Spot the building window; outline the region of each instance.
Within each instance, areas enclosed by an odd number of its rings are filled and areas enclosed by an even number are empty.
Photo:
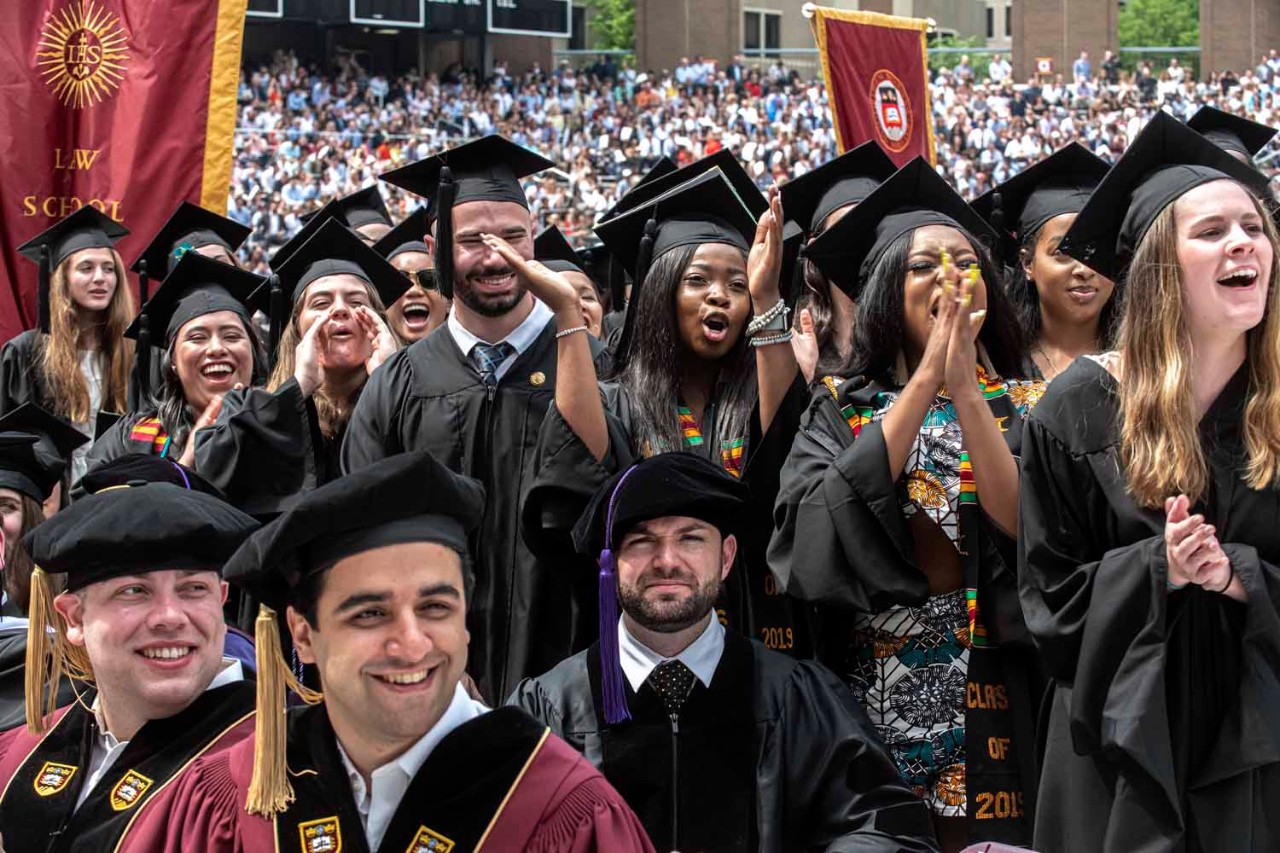
[[[746,9],[744,13],[743,40],[744,53],[757,56],[777,56],[781,45],[781,13],[768,11]]]
[[[1012,34],[1012,4],[1006,4],[1004,11],[1004,17],[1005,25],[1004,29],[1006,38],[1011,38]]]
[[[569,45],[569,50],[584,50],[586,46],[586,23],[585,18],[586,8],[575,4],[571,9],[571,18],[572,24]]]
[[[992,39],[995,35],[995,9],[989,6],[985,9],[986,17],[986,39]]]

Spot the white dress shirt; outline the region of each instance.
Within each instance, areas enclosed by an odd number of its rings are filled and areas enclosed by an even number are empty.
[[[87,770],[86,780],[79,794],[76,805],[77,810],[131,742],[118,740],[108,729],[96,697],[93,706],[98,732],[95,739]],[[223,658],[224,666],[210,683],[205,692],[223,686],[244,680],[242,664],[237,660]]]
[[[684,663],[705,686],[709,686],[724,649],[724,629],[713,611],[707,626],[697,639],[673,658]],[[621,667],[633,690],[637,692],[657,666],[670,658],[665,658],[635,639],[626,628],[624,621],[620,616],[618,624],[618,636]]]
[[[408,787],[435,747],[449,734],[463,724],[490,711],[488,707],[470,697],[459,683],[450,704],[438,722],[417,742],[396,759],[374,770],[368,786],[345,752],[340,741],[336,745],[347,774],[365,833],[368,849],[377,851]]]
[[[533,344],[546,326],[554,318],[554,313],[541,301],[533,299],[533,308],[523,322],[504,339],[516,351],[496,367],[496,378],[500,380],[521,354]],[[456,312],[451,309],[446,324],[456,343],[464,355],[470,357],[471,350],[478,343],[495,345],[501,341],[484,341],[465,329],[457,318]]]

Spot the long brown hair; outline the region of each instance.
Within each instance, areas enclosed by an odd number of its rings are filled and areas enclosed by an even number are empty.
[[[1169,495],[1186,494],[1194,502],[1205,494],[1209,479],[1207,462],[1200,441],[1191,380],[1194,357],[1186,317],[1183,276],[1177,257],[1178,242],[1173,204],[1160,213],[1137,248],[1126,282],[1118,344],[1123,356],[1119,394],[1121,455],[1129,492],[1139,505],[1157,509]],[[1254,201],[1274,252],[1268,284],[1269,289],[1262,323],[1246,333],[1249,388],[1244,420],[1244,436],[1247,453],[1246,482],[1251,488],[1260,489],[1280,483],[1280,309],[1280,238],[1266,210]]]
[[[29,610],[31,574],[34,567],[34,563],[21,540],[25,535],[45,520],[43,504],[31,497],[22,493],[20,497],[20,507],[22,522],[19,536],[14,540],[7,543],[2,581],[5,594],[25,615]]]
[[[281,332],[277,353],[277,361],[268,381],[268,390],[274,391],[293,377],[296,364],[296,349],[303,336],[298,321],[304,301],[305,291],[294,302],[290,321]],[[329,397],[322,386],[317,388],[312,397],[322,434],[329,439],[334,439],[342,434],[354,408],[355,400],[337,401]],[[368,282],[363,282],[369,299],[369,304],[383,321],[387,323],[386,310],[376,290]],[[393,338],[398,342],[393,330]]]
[[[50,279],[50,334],[41,336],[39,361],[42,375],[54,413],[75,423],[85,423],[93,417],[88,384],[81,370],[81,352],[87,342],[82,339],[78,323],[78,309],[70,293],[67,273],[75,254],[58,265]],[[125,267],[119,254],[112,248],[112,256],[116,269],[117,283],[110,302],[104,312],[105,317],[100,333],[97,354],[103,367],[100,408],[121,413],[127,410],[127,388],[134,352],[133,343],[122,336],[136,313]]]

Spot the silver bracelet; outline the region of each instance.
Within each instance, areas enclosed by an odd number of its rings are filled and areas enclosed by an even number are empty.
[[[764,312],[756,316],[749,322],[746,332],[747,336],[751,337],[761,332],[780,316],[784,319],[781,328],[786,328],[785,316],[789,311],[785,301],[780,298],[776,304]]]
[[[557,340],[568,336],[578,332],[585,332],[589,331],[588,326],[584,325],[581,325],[556,332],[555,337]]]
[[[780,334],[765,336],[751,338],[749,342],[752,347],[760,347],[789,342],[793,337],[793,333],[790,329]]]

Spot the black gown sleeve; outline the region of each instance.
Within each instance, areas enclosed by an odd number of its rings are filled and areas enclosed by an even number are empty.
[[[35,364],[37,332],[27,331],[5,343],[0,352],[0,417],[28,402],[43,403],[37,389],[39,366]]]
[[[895,604],[925,601],[928,581],[914,564],[914,547],[902,510],[879,422],[864,424],[856,440],[826,389],[820,389],[806,414],[780,476],[780,489],[774,512],[775,531],[768,549],[769,565],[784,591],[805,601],[865,612],[877,612]]]
[[[154,413],[132,413],[120,419],[91,445],[86,455],[86,471],[90,471],[100,465],[128,454],[144,452],[129,437],[134,426],[141,418],[154,417]]]
[[[392,417],[409,392],[412,382],[409,349],[401,349],[370,375],[354,408],[343,438],[340,454],[342,473],[349,473],[407,449],[401,446],[397,430],[392,428]]]
[[[937,851],[931,821],[924,803],[906,786],[862,708],[834,673],[814,661],[800,661],[791,674],[782,703],[780,743],[785,799],[793,813],[786,815],[786,849],[868,852],[875,851]]]

